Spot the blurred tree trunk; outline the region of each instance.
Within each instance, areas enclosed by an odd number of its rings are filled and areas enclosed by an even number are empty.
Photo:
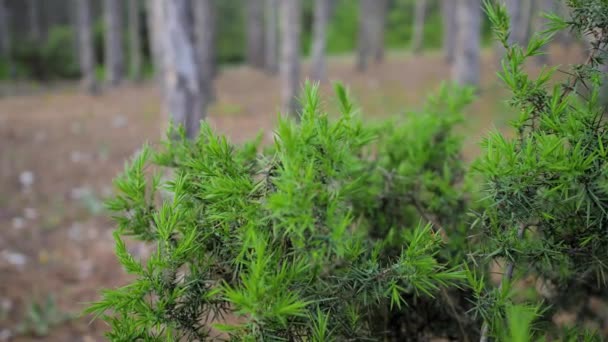
[[[567,49],[577,40],[570,31],[566,30],[561,30],[563,31],[558,32],[556,37],[559,42],[564,45]],[[557,0],[555,13],[566,20],[569,20],[571,17],[570,9],[564,1],[560,1]]]
[[[135,81],[140,81],[142,77],[142,45],[140,33],[141,33],[140,14],[139,0],[128,0],[129,31],[130,64],[130,69],[131,75]]]
[[[458,30],[457,37],[457,45],[452,72],[452,77],[455,82],[462,85],[467,85],[478,86],[480,81],[480,56],[481,0],[457,0],[456,14],[456,18]]]
[[[278,71],[277,58],[278,52],[277,47],[278,29],[277,20],[279,0],[265,0],[265,67],[268,73],[274,74]]]
[[[539,8],[534,11],[536,15],[534,22],[534,31],[540,32],[547,28],[543,26],[547,23],[547,19],[543,18],[543,13],[556,13],[556,0],[540,0]],[[535,58],[537,64],[542,65],[549,63],[548,48],[546,44],[542,49],[543,53]]]
[[[522,1],[526,0],[505,0],[505,1],[510,19],[510,24],[511,34],[509,38],[512,43],[518,42],[521,37],[521,33],[523,21],[522,12]]]
[[[453,63],[455,54],[457,35],[456,15],[455,13],[456,5],[456,1],[452,0],[442,0],[443,33],[443,44],[444,56],[447,63]]]
[[[281,0],[280,16],[281,32],[281,51],[280,72],[282,96],[282,105],[284,113],[288,113],[297,119],[299,118],[298,109],[298,102],[296,97],[298,92],[300,79],[300,61],[301,5],[300,0]]]
[[[416,0],[415,5],[414,18],[412,32],[412,51],[416,54],[421,52],[424,34],[424,30],[427,8],[427,0]]]
[[[364,71],[372,57],[378,62],[382,61],[384,57],[384,31],[388,4],[387,0],[360,0],[359,5],[359,18],[358,41],[356,68],[359,71]]]
[[[41,30],[40,14],[39,1],[41,0],[28,0],[27,3],[28,15],[29,37],[32,41],[36,42],[40,42],[42,37]]]
[[[376,0],[375,2],[373,16],[374,14],[373,38],[371,43],[373,56],[375,61],[379,62],[383,61],[385,53],[384,44],[384,38],[386,22],[386,17],[388,9],[388,0]]]
[[[523,0],[522,9],[523,11],[521,15],[522,25],[520,30],[519,37],[517,37],[519,43],[523,46],[527,46],[533,33],[532,31],[533,25],[533,18],[538,14],[536,10],[537,9],[534,5],[532,0]],[[544,0],[540,0],[541,2]]]
[[[367,69],[368,61],[371,55],[373,35],[373,16],[372,14],[374,5],[374,0],[360,0],[359,3],[358,25],[359,23],[358,34],[358,39],[357,56],[356,69],[359,71],[363,71]]]
[[[6,5],[6,0],[0,0],[0,56],[4,57],[5,61],[6,61],[10,78],[13,79],[16,77],[16,72],[12,56],[12,48],[10,24],[10,14]]]
[[[91,4],[91,0],[74,0],[77,13],[77,29],[79,53],[80,68],[82,76],[82,85],[84,89],[90,93],[96,93],[98,89],[96,80],[95,71],[96,66],[94,49],[93,34],[92,29]]]
[[[198,59],[200,63],[199,72],[201,91],[201,98],[204,103],[211,103],[215,96],[213,88],[214,64],[215,48],[213,34],[214,36],[213,4],[213,0],[193,0],[196,32],[196,44],[198,51]]]
[[[315,0],[313,28],[312,62],[311,73],[311,78],[319,82],[325,80],[326,76],[326,34],[329,17],[329,0]]]
[[[162,64],[162,45],[159,41],[161,36],[160,29],[162,11],[160,7],[162,2],[153,0],[145,0],[146,8],[146,15],[148,30],[148,39],[150,46],[150,51],[152,62],[154,67],[155,77],[157,77],[161,74]]]
[[[125,65],[122,38],[123,29],[120,0],[104,0],[105,30],[105,58],[106,78],[110,85],[117,85],[123,80]]]
[[[246,55],[248,64],[254,67],[263,68],[265,64],[264,53],[264,8],[262,0],[247,0],[246,17],[246,21],[247,29],[246,33],[247,43],[247,51]]]
[[[194,138],[198,134],[201,120],[205,118],[207,103],[201,97],[201,76],[198,53],[196,46],[195,25],[193,11],[193,2],[198,0],[151,0],[156,3],[152,5],[157,28],[154,32],[159,34],[158,41],[163,52],[161,56],[162,64],[160,80],[164,95],[164,105],[166,114],[176,126],[183,125],[188,138]]]

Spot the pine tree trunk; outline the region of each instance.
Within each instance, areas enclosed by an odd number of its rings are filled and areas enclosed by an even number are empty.
[[[75,5],[77,12],[77,27],[79,54],[80,68],[82,76],[82,85],[84,89],[90,93],[97,93],[97,84],[95,74],[95,70],[96,66],[94,48],[91,11],[91,0],[74,0]]]
[[[358,31],[358,40],[357,57],[356,68],[358,71],[362,71],[366,70],[373,47],[372,45],[373,35],[373,10],[374,4],[373,0],[359,0],[359,17],[358,22],[359,26]]]
[[[196,32],[196,46],[197,46],[200,65],[199,69],[201,90],[201,98],[204,103],[210,103],[214,98],[213,84],[212,83],[214,71],[214,52],[215,50],[213,34],[214,34],[213,5],[212,0],[193,0]]]
[[[447,63],[453,63],[455,54],[457,35],[456,17],[455,13],[456,7],[456,1],[452,0],[442,0],[443,33],[443,46],[444,56]]]
[[[281,30],[281,56],[280,71],[283,111],[299,119],[297,97],[300,79],[300,61],[301,5],[300,0],[281,0],[280,16]]]
[[[545,28],[544,26],[548,21],[540,15],[543,13],[555,13],[556,9],[556,4],[555,0],[540,0],[539,8],[535,11],[536,15],[536,20],[534,20],[534,31],[539,32],[543,31]],[[536,63],[539,65],[543,65],[548,63],[549,61],[548,51],[547,50],[548,46],[546,45],[542,47],[543,54],[536,57]]]
[[[152,62],[154,67],[155,77],[159,78],[161,74],[162,64],[162,45],[159,40],[161,36],[160,28],[162,16],[161,2],[154,0],[145,0],[146,8],[146,14],[148,30],[148,40],[150,44],[150,50]]]
[[[374,30],[372,43],[372,51],[374,59],[377,63],[383,61],[385,53],[384,46],[384,38],[386,22],[386,17],[388,9],[388,0],[376,0],[374,6]]]
[[[164,96],[165,111],[175,125],[183,125],[188,138],[194,138],[198,134],[201,120],[205,118],[207,103],[201,97],[201,76],[194,28],[193,1],[199,0],[152,0],[157,3],[152,5],[157,19],[158,29],[154,32],[159,34],[158,41],[162,50],[162,74],[160,78]]]
[[[40,42],[42,37],[41,33],[40,20],[40,15],[39,0],[28,0],[27,4],[28,8],[29,37],[32,41],[36,42]]]
[[[319,82],[325,80],[326,76],[326,37],[327,25],[329,18],[329,0],[315,0],[313,27],[312,63],[311,72],[311,78]]]
[[[10,15],[7,8],[5,0],[0,0],[0,56],[4,57],[8,65],[9,77],[13,79],[16,77],[16,72],[12,56],[11,40],[10,19]]]
[[[141,30],[139,4],[139,0],[128,0],[129,30],[130,65],[130,69],[131,75],[135,81],[140,81],[142,77],[142,44],[140,34]]]
[[[522,0],[521,7],[522,7],[520,15],[520,28],[516,31],[517,35],[515,38],[518,43],[523,46],[527,46],[531,36],[532,32],[532,17],[534,12],[534,8],[532,0]]]
[[[458,28],[456,53],[452,70],[452,77],[455,82],[462,85],[467,85],[478,86],[480,79],[480,45],[481,11],[481,0],[457,0],[456,19]]]
[[[124,76],[124,71],[125,67],[123,46],[122,41],[122,20],[120,0],[104,0],[105,28],[105,65],[107,76],[107,80],[110,85],[116,85],[120,83]]]
[[[247,40],[247,61],[249,65],[259,68],[263,68],[265,64],[264,53],[264,8],[262,0],[247,0],[247,7],[246,16],[247,30],[246,34]]]
[[[412,39],[412,51],[417,54],[421,52],[422,46],[424,33],[424,29],[427,9],[427,0],[417,0],[415,4],[414,19],[412,31],[413,32]]]
[[[270,74],[275,74],[278,69],[277,57],[278,57],[277,43],[278,37],[277,11],[279,4],[278,0],[265,0],[265,65],[266,71]]]
[[[519,42],[519,38],[521,37],[522,21],[522,0],[504,0],[507,7],[508,13],[510,17],[510,25],[512,34],[509,38],[512,43]]]
[[[576,39],[571,32],[566,30],[561,30],[563,31],[558,32],[556,37],[559,42],[564,45],[568,48],[576,41]],[[556,0],[556,14],[568,21],[571,17],[570,9],[567,4],[563,1]]]

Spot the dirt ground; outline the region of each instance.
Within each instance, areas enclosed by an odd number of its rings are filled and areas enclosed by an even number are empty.
[[[0,97],[0,341],[103,341],[104,323],[79,315],[87,303],[96,299],[100,289],[123,285],[128,280],[114,258],[111,234],[113,224],[103,209],[102,200],[112,193],[111,179],[122,169],[125,160],[145,142],[157,143],[161,133],[160,95],[152,81],[141,85],[124,85],[95,96],[83,95],[75,85],[38,89],[35,94]],[[365,73],[354,73],[352,57],[332,57],[329,62],[329,81],[341,81],[349,86],[365,117],[401,115],[422,105],[425,95],[449,76],[449,68],[438,53],[415,56],[394,52],[382,64],[374,65]],[[279,100],[278,78],[244,67],[222,70],[216,84],[217,101],[210,110],[209,122],[237,143],[252,138],[261,130],[269,134],[276,119]],[[493,127],[504,130],[511,115],[503,101],[496,101],[505,93],[495,76],[497,61],[489,51],[483,56],[482,88],[479,98],[467,114],[462,132],[466,135],[465,152],[469,160],[477,154],[480,137]],[[552,63],[566,63],[580,61],[580,51],[566,51],[557,47],[551,50]],[[131,251],[137,255],[145,252],[144,246],[134,245]],[[328,81],[322,88],[324,93],[332,92]],[[333,108],[332,100],[326,100],[327,109]]]

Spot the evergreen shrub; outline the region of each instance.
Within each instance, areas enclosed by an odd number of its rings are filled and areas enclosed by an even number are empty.
[[[336,87],[341,110],[339,118],[333,120],[323,111],[316,86],[307,85],[304,92],[301,122],[280,118],[273,144],[260,153],[257,141],[237,147],[204,125],[197,139],[189,142],[178,129],[158,152],[145,147],[114,183],[120,192],[109,204],[119,226],[115,234],[119,261],[137,279],[125,287],[104,292],[103,299],[92,306],[90,311],[105,315],[112,328],[109,336],[116,339],[205,339],[220,331],[236,340],[364,340],[390,334],[390,317],[414,313],[418,301],[428,306],[428,311],[446,311],[428,299],[447,295],[446,288],[459,288],[466,279],[462,269],[442,255],[444,231],[463,227],[468,203],[464,197],[463,166],[459,156],[460,141],[450,132],[471,97],[471,91],[445,87],[429,101],[428,108],[402,122],[368,128],[360,120],[343,87]],[[148,260],[137,260],[129,254],[121,235],[130,235],[156,245],[156,250]],[[147,172],[150,164],[170,169],[171,179],[166,181]],[[234,317],[238,323],[228,325],[221,317]]]
[[[258,140],[241,146],[234,146],[204,123],[198,137],[189,142],[181,129],[171,130],[161,149],[144,148],[116,180],[117,196],[108,203],[118,225],[115,233],[117,258],[135,280],[121,288],[106,291],[87,311],[103,317],[110,325],[109,339],[120,341],[163,340],[305,341],[428,340],[435,338],[469,341],[531,341],[536,340],[601,341],[593,327],[603,327],[597,302],[606,306],[606,275],[608,267],[608,125],[600,98],[608,37],[608,3],[604,0],[568,0],[573,16],[567,21],[548,13],[548,29],[535,35],[525,47],[509,44],[509,20],[505,6],[488,0],[484,4],[497,38],[506,51],[499,76],[512,94],[509,102],[520,114],[513,122],[514,134],[491,132],[483,142],[483,152],[470,174],[460,155],[461,140],[453,131],[472,98],[473,90],[446,86],[429,99],[423,110],[377,125],[364,124],[342,86],[336,86],[339,115],[330,117],[323,108],[315,86],[305,86],[300,121],[280,118],[273,143],[262,149]],[[525,61],[540,54],[556,32],[566,29],[590,37],[591,47],[585,63],[572,66],[565,81],[555,78],[556,68],[547,67],[534,78],[525,71]],[[147,242],[156,248],[147,260],[138,260],[129,253],[124,240],[127,236]],[[554,319],[560,312],[576,316],[575,327],[559,326]],[[501,281],[491,281],[497,271]]]

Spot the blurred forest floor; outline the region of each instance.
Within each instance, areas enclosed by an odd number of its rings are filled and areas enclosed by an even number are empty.
[[[124,85],[95,96],[84,95],[73,85],[63,85],[49,91],[40,88],[29,95],[0,97],[0,340],[28,341],[37,339],[52,341],[101,341],[105,323],[78,316],[87,303],[97,299],[101,288],[125,285],[126,279],[113,254],[112,223],[103,209],[103,199],[112,193],[111,180],[123,167],[125,161],[145,142],[157,143],[161,134],[160,97],[153,81],[139,85]],[[373,65],[364,73],[356,73],[351,55],[329,58],[329,81],[341,81],[349,87],[365,118],[372,119],[394,115],[405,115],[407,111],[420,108],[425,98],[444,79],[449,79],[449,68],[437,52],[415,56],[392,52],[383,64]],[[263,130],[266,140],[270,140],[280,98],[278,79],[246,67],[233,67],[222,71],[216,83],[217,100],[210,110],[209,122],[219,131],[226,134],[235,142],[244,142]],[[498,62],[490,50],[483,55],[482,88],[479,97],[467,113],[461,131],[465,138],[465,155],[469,161],[478,154],[480,138],[493,128],[506,129],[513,115],[506,105],[504,88],[495,75]],[[566,64],[581,61],[581,50],[556,47],[551,48],[550,64]],[[335,106],[330,83],[322,85],[326,108],[331,112]],[[143,245],[130,244],[134,255],[144,257],[148,251]]]

